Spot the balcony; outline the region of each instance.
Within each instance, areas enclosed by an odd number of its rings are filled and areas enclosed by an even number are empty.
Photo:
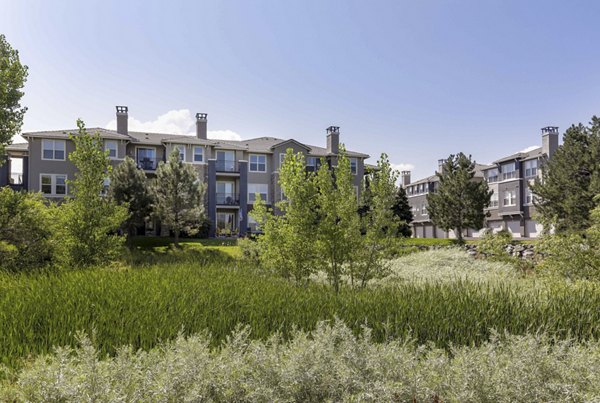
[[[234,173],[239,173],[239,166],[237,162],[232,160],[216,160],[215,165],[215,169],[217,172]]]
[[[220,206],[239,206],[240,202],[239,193],[216,193],[216,204]]]
[[[157,158],[147,157],[137,157],[136,160],[137,167],[143,170],[149,171],[153,171],[156,170],[161,159]]]

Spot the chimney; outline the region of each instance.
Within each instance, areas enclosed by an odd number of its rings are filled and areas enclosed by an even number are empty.
[[[558,127],[553,126],[549,126],[541,129],[542,133],[542,151],[546,154],[548,158],[551,158],[553,154],[557,149],[559,145],[559,137],[558,139],[559,134]]]
[[[440,174],[444,173],[443,172],[443,168],[445,161],[445,159],[439,159],[438,162],[438,168],[437,172]]]
[[[401,183],[403,187],[405,187],[409,185],[411,181],[411,171],[401,171]]]
[[[206,140],[207,138],[207,113],[196,113],[196,134],[198,139],[201,139]]]
[[[328,153],[337,155],[339,152],[339,127],[335,126],[331,126],[326,129],[327,131],[327,149]]]
[[[126,106],[116,106],[117,129],[117,132],[121,134],[127,135],[128,133],[128,107]]]

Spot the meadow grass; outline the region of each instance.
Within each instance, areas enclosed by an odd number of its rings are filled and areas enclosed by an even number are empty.
[[[42,274],[0,275],[0,362],[14,368],[19,367],[23,358],[51,352],[53,346],[75,346],[77,332],[95,333],[100,354],[114,354],[119,346],[128,344],[148,351],[161,341],[173,339],[181,330],[187,335],[208,329],[217,345],[240,324],[251,326],[253,339],[267,339],[277,331],[287,338],[295,327],[309,332],[321,320],[341,319],[357,334],[365,323],[372,328],[373,341],[412,337],[419,343],[431,342],[440,347],[477,344],[488,339],[491,329],[519,334],[543,330],[552,336],[582,340],[597,338],[600,334],[600,285],[589,282],[572,283],[558,282],[535,287],[521,280],[493,282],[481,282],[458,279],[454,281],[402,281],[358,291],[345,288],[337,295],[327,285],[313,284],[302,286],[239,266],[230,256],[218,250],[206,249],[197,250],[169,251],[151,258],[161,264],[151,264],[145,255],[133,257],[143,263],[137,265]]]

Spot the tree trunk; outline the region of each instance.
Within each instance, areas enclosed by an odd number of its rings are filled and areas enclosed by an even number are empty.
[[[180,233],[179,229],[176,229],[174,232],[175,235],[174,240],[175,246],[176,248],[180,248],[179,241],[179,237]]]
[[[462,228],[458,227],[460,228],[456,228],[457,240],[457,241],[459,245],[463,245],[464,243],[463,235],[462,232]]]

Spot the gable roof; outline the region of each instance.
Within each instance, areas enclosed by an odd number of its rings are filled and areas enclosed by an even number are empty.
[[[67,129],[65,130],[42,131],[34,132],[30,132],[22,133],[22,137],[27,138],[48,138],[67,139],[69,138],[69,134],[78,135],[78,129]],[[87,132],[92,134],[97,133],[99,134],[101,138],[108,139],[127,140],[131,140],[130,136],[123,135],[115,131],[97,127],[95,128],[86,128]]]
[[[537,147],[537,148],[524,152],[518,152],[505,157],[499,159],[493,162],[493,164],[497,164],[508,161],[518,159],[523,160],[540,157],[544,155],[542,147]],[[493,166],[489,166],[490,169]]]

